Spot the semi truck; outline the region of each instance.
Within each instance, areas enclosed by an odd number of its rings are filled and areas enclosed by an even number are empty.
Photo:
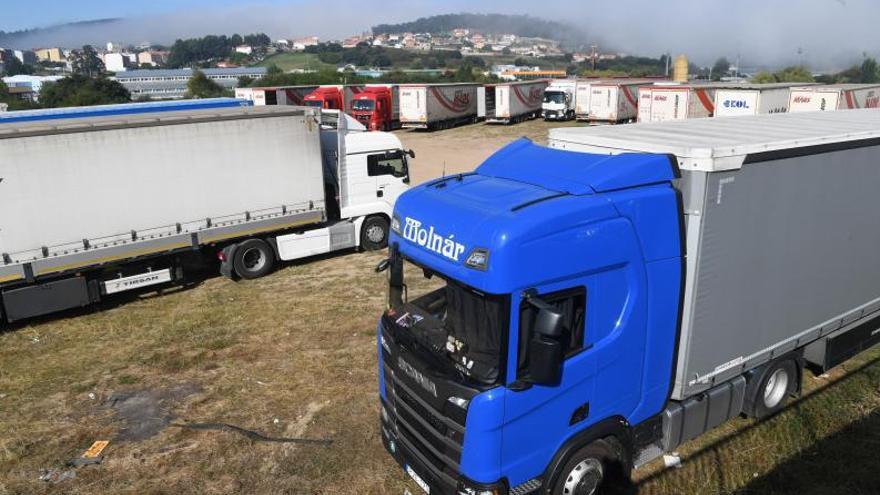
[[[375,269],[387,272],[388,306],[379,319],[377,341],[381,436],[386,449],[422,489],[432,494],[598,494],[617,476],[621,476],[736,416],[768,417],[800,391],[805,365],[824,371],[880,341],[880,217],[876,213],[876,192],[880,184],[880,113],[861,110],[808,115],[782,114],[550,130],[550,148],[521,139],[498,151],[473,172],[436,179],[402,194],[395,207],[388,256]]]
[[[400,119],[403,128],[414,128],[432,130],[452,127],[477,121],[478,105],[477,90],[480,85],[476,83],[448,83],[446,84],[408,84],[400,86]]]
[[[703,84],[657,83],[649,86],[643,86],[638,89],[638,122],[657,122],[671,120],[680,120],[693,118],[712,117],[715,111],[715,93],[718,85]]]
[[[379,130],[388,131],[400,128],[400,109],[399,86],[395,84],[367,84],[363,90],[354,97],[349,113],[369,130]]]
[[[805,83],[770,83],[768,84],[743,84],[732,87],[719,87],[715,94],[715,116],[720,117],[763,114],[787,113],[789,108],[789,100],[791,89],[795,85],[803,87]]]
[[[789,104],[789,112],[827,111],[832,110],[876,108],[880,107],[880,84],[839,84],[838,85],[814,86],[791,88]]]
[[[589,113],[586,119],[591,122],[610,123],[618,123],[635,121],[637,117],[638,105],[638,88],[650,81],[630,80],[622,81],[603,81],[591,83],[590,88],[590,94]]]
[[[352,107],[352,103],[356,95],[362,92],[365,87],[358,85],[325,85],[318,87],[304,97],[303,100],[304,105],[319,108],[333,110],[339,110],[345,112],[350,112]]]
[[[104,117],[116,115],[129,115],[173,111],[200,110],[235,107],[245,107],[253,105],[251,101],[234,98],[209,98],[205,99],[180,100],[102,105],[83,107],[66,107],[16,111],[8,112],[0,116],[0,124],[79,118]]]
[[[481,93],[486,99],[486,104],[479,107],[486,107],[485,121],[489,123],[512,124],[539,117],[541,114],[544,91],[548,84],[544,79],[534,81],[522,81],[496,84]],[[495,111],[489,111],[490,107]]]
[[[546,120],[570,120],[575,118],[577,103],[577,87],[578,81],[574,79],[553,80],[550,85],[545,89],[542,107],[542,117]]]
[[[324,125],[320,108],[265,106],[148,113],[0,124],[0,319],[9,322],[96,303],[121,292],[153,288],[181,281],[198,258],[218,259],[221,274],[248,280],[268,274],[279,260],[291,260],[347,248],[378,249],[385,246],[393,202],[408,184],[408,155],[393,134],[350,131],[361,126],[343,114],[328,112],[335,128]]]
[[[258,87],[252,88],[248,87],[235,89],[235,98],[251,101],[255,106],[272,105],[286,105],[303,106],[305,103],[305,97],[319,87],[316,85],[300,85],[298,86]]]

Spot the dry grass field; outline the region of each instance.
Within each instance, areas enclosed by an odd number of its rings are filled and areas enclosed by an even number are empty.
[[[110,305],[19,324],[0,334],[0,494],[150,494],[154,493],[339,494],[420,494],[382,447],[378,427],[375,325],[384,301],[384,277],[372,272],[383,253],[345,253],[288,265],[263,279],[239,283],[212,276],[210,270],[189,287],[117,301]],[[778,415],[760,423],[740,418],[682,447],[682,467],[666,469],[657,460],[637,475],[632,494],[880,494],[880,350],[874,349],[821,378],[808,373],[805,379],[806,395]],[[550,125],[534,122],[506,128],[471,126],[436,134],[399,132],[404,144],[417,150],[416,180],[426,180],[445,160],[449,172],[466,170],[497,147],[522,133],[542,142]],[[192,423],[227,423],[273,438],[292,437],[332,440],[330,445],[263,441],[230,430],[185,428]],[[71,469],[64,463],[78,456],[96,440],[110,440],[101,464]]]

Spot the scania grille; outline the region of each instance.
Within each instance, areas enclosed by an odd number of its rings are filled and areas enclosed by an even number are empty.
[[[384,368],[385,376],[386,396],[390,407],[389,414],[400,438],[412,450],[431,465],[444,478],[457,479],[464,436],[464,428],[443,416],[430,405],[417,396],[415,392],[397,378],[385,360]]]

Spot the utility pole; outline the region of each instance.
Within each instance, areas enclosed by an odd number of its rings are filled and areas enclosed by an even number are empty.
[[[668,51],[665,55],[665,77],[667,78],[669,77],[670,63],[670,59],[671,55]]]
[[[591,46],[591,54],[592,70],[595,71],[596,69],[598,54],[598,46],[595,42]]]

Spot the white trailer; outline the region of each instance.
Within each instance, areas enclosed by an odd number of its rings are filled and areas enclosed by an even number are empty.
[[[625,81],[602,81],[591,84],[589,112],[587,119],[591,122],[617,123],[633,121],[637,118],[638,106],[638,87],[650,82],[645,80],[627,80]]]
[[[252,102],[254,106],[273,105],[289,105],[300,106],[304,105],[304,97],[319,87],[316,85],[302,85],[298,86],[264,87],[249,88],[235,88],[235,98],[248,100]]]
[[[448,84],[409,84],[400,86],[400,119],[403,128],[419,128],[432,130],[440,128],[447,128],[466,123],[476,122],[478,115],[478,105],[477,90],[480,85],[476,83],[452,83]]]
[[[880,84],[840,84],[836,85],[791,88],[789,104],[789,112],[820,111],[871,108],[880,108]]]
[[[803,86],[803,84],[785,83],[771,83],[769,84],[744,84],[733,87],[724,87],[718,88],[715,94],[715,116],[719,117],[766,114],[788,113],[790,93],[793,86]]]
[[[109,294],[181,280],[194,255],[217,256],[221,261],[221,272],[232,277],[256,278],[271,271],[277,259],[288,260],[346,248],[378,249],[385,245],[394,201],[408,186],[407,154],[393,134],[349,131],[350,116],[335,114],[336,129],[323,125],[320,110],[300,107],[243,107],[0,124],[0,297],[0,317],[9,322],[97,302]]]
[[[506,124],[515,123],[530,119],[537,118],[541,113],[542,103],[545,89],[549,83],[543,79],[534,81],[524,81],[499,84],[494,86],[495,113],[486,115],[486,122]]]
[[[575,118],[577,103],[577,89],[578,81],[575,79],[562,79],[552,81],[549,86],[545,89],[542,105],[542,115],[545,120],[568,120]]]
[[[717,86],[708,84],[692,84],[658,83],[653,85],[640,87],[639,91],[638,122],[651,122],[709,117],[713,116],[715,109],[714,97]]]
[[[578,80],[576,84],[575,97],[576,102],[575,107],[575,112],[576,120],[581,121],[589,121],[592,83],[593,85],[602,81],[598,80]]]

